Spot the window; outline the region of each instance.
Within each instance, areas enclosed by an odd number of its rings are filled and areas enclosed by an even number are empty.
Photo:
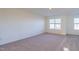
[[[75,30],[79,30],[79,18],[74,18],[74,28]]]
[[[61,19],[50,19],[49,22],[50,27],[49,25],[50,29],[57,29],[57,30],[61,29]]]

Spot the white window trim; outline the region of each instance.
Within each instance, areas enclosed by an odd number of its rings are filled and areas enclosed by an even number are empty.
[[[78,30],[79,30],[79,29],[76,29],[75,26],[75,25],[79,25],[79,23],[75,23],[75,19],[76,19],[74,16],[74,30]],[[77,18],[79,18],[78,16]]]
[[[50,23],[49,21],[49,29],[54,30],[61,30],[61,24],[63,22],[57,23],[55,21],[55,19],[60,19],[61,21],[61,18],[51,18],[54,19],[54,23]],[[56,23],[57,24],[60,24],[60,29],[56,29],[55,25],[56,27]],[[54,24],[54,28],[50,28],[50,24]],[[50,22],[50,19],[49,20]]]

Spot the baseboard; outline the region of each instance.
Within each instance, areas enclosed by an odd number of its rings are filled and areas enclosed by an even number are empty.
[[[66,34],[69,35],[74,35],[79,36],[78,34]]]
[[[63,35],[68,35],[65,33],[57,33],[45,32],[46,33],[52,34]]]

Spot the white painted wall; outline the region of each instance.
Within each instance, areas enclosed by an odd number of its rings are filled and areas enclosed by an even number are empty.
[[[35,14],[33,14],[27,11],[25,11],[21,9],[0,9],[0,45],[11,42],[22,39],[37,35],[38,34],[45,32],[44,31],[44,18]]]
[[[79,17],[78,15],[74,15],[76,16],[67,16],[67,34],[70,34],[79,35],[79,30],[74,30],[73,25],[74,27],[74,17]]]

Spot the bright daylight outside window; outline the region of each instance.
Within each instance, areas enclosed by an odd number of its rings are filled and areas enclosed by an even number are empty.
[[[52,29],[60,30],[61,28],[61,19],[59,18],[55,19],[49,19],[49,28]]]
[[[74,30],[79,30],[79,18],[74,18]]]

